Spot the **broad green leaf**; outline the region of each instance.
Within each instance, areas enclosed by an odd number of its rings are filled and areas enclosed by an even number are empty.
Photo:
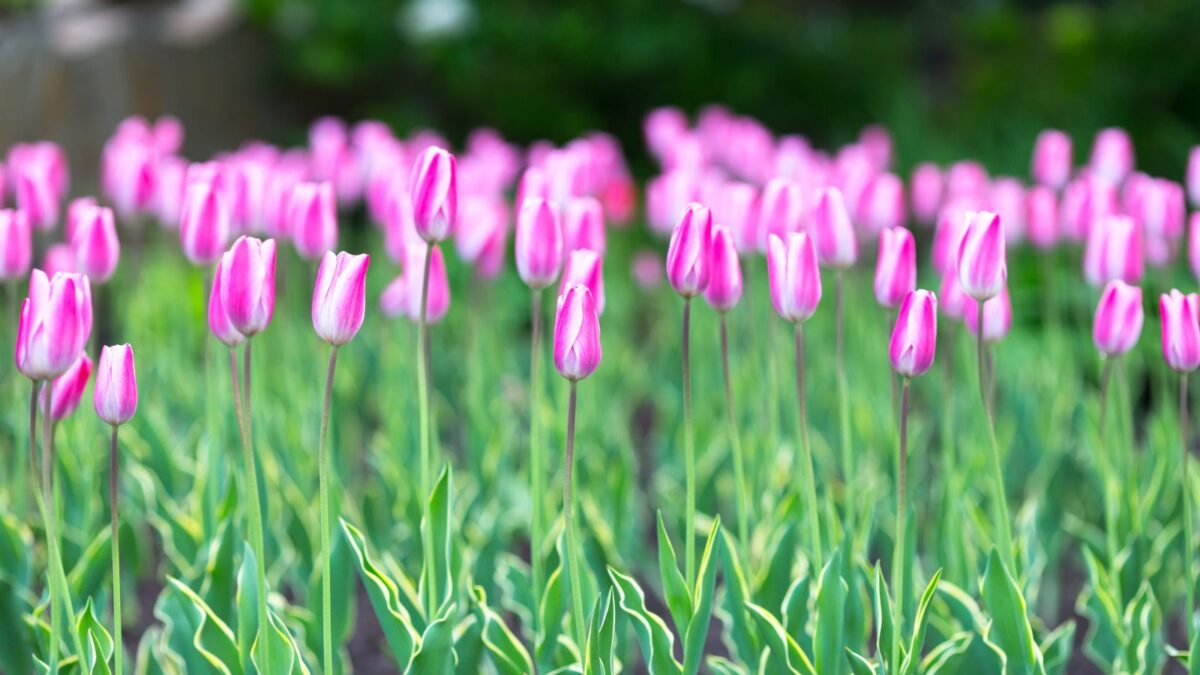
[[[609,566],[608,571],[618,593],[622,610],[632,619],[634,630],[642,650],[642,654],[651,675],[679,675],[682,671],[682,665],[674,659],[673,652],[674,637],[664,621],[646,608],[644,594],[634,579],[620,573]]]
[[[774,659],[783,661],[783,665],[794,675],[817,675],[817,671],[808,657],[788,634],[778,620],[767,610],[752,603],[747,603],[747,609],[759,626],[759,634],[770,648]]]
[[[804,574],[793,582],[784,598],[782,608],[783,614],[782,618],[784,625],[788,632],[806,652],[811,650],[811,637],[809,628],[812,575]]]
[[[818,671],[824,675],[835,675],[841,671],[845,663],[843,638],[844,634],[845,606],[848,587],[841,575],[841,552],[835,552],[823,570],[819,587],[817,591],[817,616],[816,631],[814,639],[815,665]]]
[[[850,667],[851,672],[855,675],[878,675],[876,668],[868,659],[847,647],[845,650]]]
[[[168,588],[164,590],[163,598],[172,598],[180,604],[181,614],[186,622],[183,626],[172,626],[172,628],[187,631],[191,638],[191,646],[213,671],[228,675],[239,675],[243,672],[240,655],[233,632],[207,605],[196,593],[176,578],[167,576]]]
[[[981,584],[982,602],[994,621],[986,635],[1002,650],[1006,658],[1006,674],[1011,675],[1022,675],[1042,672],[1041,655],[1035,644],[1025,601],[1015,582],[993,547]]]
[[[236,594],[236,577],[237,567],[233,561],[236,547],[236,529],[232,520],[226,520],[217,525],[217,534],[207,547],[205,570],[205,578],[200,594],[219,616],[229,616],[234,614],[234,601]]]
[[[89,597],[84,608],[77,618],[76,630],[87,653],[80,656],[82,670],[91,675],[110,675],[111,670],[108,664],[113,655],[114,646],[112,637],[95,615],[92,601]]]
[[[258,671],[262,674],[263,668],[259,666],[264,649],[269,649],[271,671],[278,675],[308,675],[309,671],[304,662],[300,649],[278,614],[273,609],[268,611],[270,627],[265,636],[261,635],[255,642],[252,652],[252,659]]]
[[[549,576],[540,605],[540,613],[542,618],[541,631],[536,648],[537,661],[540,670],[547,671],[553,668],[558,639],[561,634],[566,600],[561,561]]]
[[[71,597],[76,598],[91,597],[99,591],[104,583],[111,578],[111,528],[105,526],[91,541],[67,576]]]
[[[749,671],[740,665],[722,657],[716,656],[708,656],[705,661],[709,671],[716,675],[749,675]]]
[[[497,613],[488,606],[485,589],[477,584],[473,590],[474,599],[483,617],[482,641],[491,655],[492,661],[497,670],[506,675],[521,675],[533,672],[533,663],[529,653]]]
[[[918,666],[925,639],[927,628],[926,616],[931,602],[935,594],[942,572],[940,568],[934,574],[922,595],[919,602],[913,626],[913,632],[901,670],[902,675],[915,675],[918,671]]]
[[[684,663],[683,672],[687,675],[696,675],[702,662],[704,648],[711,621],[717,562],[713,555],[714,546],[721,527],[721,520],[719,514],[714,520],[701,558],[697,578],[697,585],[692,602],[694,612],[687,627],[684,645]]]
[[[767,550],[773,551],[766,573],[753,596],[758,604],[768,607],[780,607],[795,575],[793,571],[796,559],[796,525],[792,522],[787,522],[782,528],[777,538],[772,541]]]
[[[370,557],[362,533],[344,519],[340,519],[343,536],[354,554],[360,576],[393,655],[401,668],[408,667],[421,635],[415,629],[408,611],[398,597],[400,592],[392,579],[380,571]]]
[[[675,552],[664,524],[661,509],[657,514],[658,544],[658,563],[665,599],[677,632],[684,635],[690,623],[693,613],[692,598],[686,582],[679,568]]]
[[[413,655],[412,661],[407,670],[407,675],[454,675],[457,660],[454,651],[454,627],[451,621],[456,605],[450,602],[442,611],[427,627],[420,639],[419,647]]]
[[[451,469],[448,464],[443,470],[428,500],[428,511],[431,522],[422,522],[422,528],[429,528],[430,538],[434,549],[433,560],[436,570],[436,584],[435,595],[439,600],[439,610],[452,600],[453,581],[451,577],[451,545],[450,528],[452,501],[452,478]],[[421,586],[423,589],[429,582],[428,570],[422,569]]]

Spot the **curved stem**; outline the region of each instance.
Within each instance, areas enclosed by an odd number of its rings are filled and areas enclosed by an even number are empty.
[[[115,675],[123,675],[122,602],[120,564],[118,497],[119,478],[118,469],[118,426],[112,425],[110,459],[110,493],[112,572],[113,596],[113,620],[114,634],[113,649],[115,669]]]
[[[267,596],[268,592],[265,569],[265,539],[256,463],[254,455],[251,397],[252,371],[252,339],[246,339],[243,349],[243,386],[241,394],[243,413],[241,420],[243,455],[245,466],[247,487],[245,491],[249,500],[249,532],[256,559],[256,568],[259,634],[264,640],[270,628]],[[272,672],[270,666],[270,650],[264,646],[260,651],[263,671]],[[236,397],[237,388],[235,372],[234,392]]]
[[[855,504],[852,477],[854,476],[851,446],[850,404],[845,366],[844,345],[844,270],[838,269],[835,274],[835,339],[836,345],[835,358],[839,403],[839,420],[841,436],[841,454],[845,496],[845,510],[846,528],[854,532]]]
[[[540,612],[535,610],[541,602],[544,584],[542,553],[544,534],[544,515],[543,462],[540,433],[541,382],[540,377],[542,314],[542,288],[532,290],[531,305],[531,354],[530,377],[530,429],[529,433],[530,447],[529,470],[531,509],[530,552],[534,606],[533,621],[535,635],[541,622]]]
[[[743,453],[735,413],[728,345],[727,316],[723,311],[720,315],[720,339],[724,385],[729,433],[734,465],[737,509],[738,535],[743,548],[743,560],[748,560],[747,554],[749,550],[749,528],[748,523],[750,512],[746,483]]]
[[[977,332],[977,362],[980,400],[984,415],[991,448],[990,458],[994,497],[994,510],[1002,558],[1015,578],[1018,574],[1016,567],[1003,474],[1003,470],[993,417],[988,401],[987,388],[984,366],[984,352],[986,348],[983,329],[984,317],[984,301],[978,301]]]
[[[437,574],[434,551],[431,521],[427,503],[431,487],[430,422],[426,349],[426,325],[428,305],[428,289],[431,267],[433,243],[427,241],[423,270],[418,323],[416,356],[418,385],[420,466],[420,501],[423,518],[425,522],[423,547],[426,586],[426,618],[431,621],[437,609]]]
[[[906,553],[906,523],[907,443],[907,426],[909,410],[910,378],[904,377],[900,397],[899,430],[899,450],[897,458],[897,486],[896,539],[893,550],[892,584],[894,597],[893,638],[891,657],[892,669],[898,669],[900,637],[903,633],[904,607],[907,579],[908,557]]]
[[[333,645],[331,615],[331,559],[330,536],[331,519],[330,496],[330,464],[328,448],[328,434],[334,377],[338,351],[338,345],[331,345],[327,373],[320,426],[318,466],[321,531],[320,535],[322,570],[322,628],[324,673],[333,675]]]
[[[685,429],[686,495],[684,532],[686,556],[686,578],[689,589],[694,588],[695,578],[695,544],[693,534],[696,498],[695,485],[695,456],[692,411],[690,366],[690,326],[691,298],[684,298],[682,333],[683,396]]]
[[[1188,373],[1180,374],[1179,397],[1180,435],[1181,444],[1182,496],[1184,515],[1184,579],[1186,587],[1185,627],[1188,646],[1192,644],[1194,605],[1194,578],[1192,506],[1190,494],[1188,435],[1189,437],[1188,382]]]
[[[582,591],[582,578],[583,571],[580,562],[574,513],[575,497],[573,486],[574,462],[574,446],[577,388],[577,382],[572,380],[570,386],[567,423],[567,438],[564,480],[564,514],[570,570],[569,574],[572,597],[572,612],[577,644],[581,654],[585,646],[585,630]]]
[[[823,556],[820,526],[819,504],[815,486],[815,476],[808,433],[803,324],[797,323],[795,327],[796,377],[798,404],[798,413],[801,471],[809,503],[807,511],[810,531],[810,546],[815,562],[815,569],[817,574],[823,568]]]

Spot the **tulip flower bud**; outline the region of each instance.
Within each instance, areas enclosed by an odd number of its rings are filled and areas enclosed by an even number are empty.
[[[97,414],[102,420],[111,425],[116,426],[126,423],[133,417],[138,405],[138,392],[133,350],[129,344],[115,346],[103,346],[97,368],[94,395],[94,407]]]
[[[312,307],[312,319],[314,328],[320,338],[332,345],[340,346],[349,342],[361,327],[365,312],[366,275],[370,257],[365,254],[357,255],[341,252],[335,255],[331,252],[326,252],[321,261],[315,284]]]
[[[1042,185],[1038,185],[1030,189],[1027,196],[1027,233],[1031,244],[1035,247],[1041,249],[1047,249],[1052,247],[1057,243],[1059,218],[1057,196],[1052,188]]]
[[[813,239],[808,233],[789,233],[786,240],[773,236],[769,240],[767,258],[770,293],[774,308],[781,317],[792,322],[804,322],[814,314],[821,299],[822,289],[816,249]]]
[[[1142,290],[1119,279],[1114,279],[1108,283],[1104,290],[1096,310],[1093,333],[1094,342],[1098,350],[1107,356],[1118,356],[1127,352],[1136,344],[1141,333],[1144,319]]]
[[[157,161],[156,150],[139,142],[124,142],[114,148],[111,154],[106,153],[108,184],[108,195],[123,218],[128,218],[145,211],[152,205],[157,189]]]
[[[874,283],[875,296],[881,305],[888,308],[896,308],[916,286],[916,259],[915,242],[911,232],[902,227],[893,227],[880,231],[879,248]]]
[[[717,206],[714,213],[714,221],[728,228],[733,236],[739,251],[746,254],[764,249],[766,240],[758,219],[759,211],[759,194],[757,188],[745,182],[730,181],[722,184],[716,192]]]
[[[996,213],[1004,224],[1004,232],[1006,241],[1010,243],[1019,242],[1025,236],[1027,212],[1025,187],[1018,180],[1010,177],[998,177],[989,187],[988,201],[991,210]]]
[[[196,265],[211,265],[219,259],[227,244],[231,226],[231,207],[225,197],[213,182],[198,181],[187,184],[180,221],[180,233],[183,251],[188,260]]]
[[[591,196],[571,198],[563,211],[562,224],[564,247],[566,253],[581,249],[588,249],[603,255],[606,249],[606,237],[604,211],[599,201]]]
[[[979,199],[985,195],[990,180],[986,168],[977,161],[969,160],[964,160],[952,164],[947,171],[946,178],[946,200],[957,198]]]
[[[582,285],[588,288],[592,295],[597,314],[602,316],[605,305],[605,298],[603,274],[603,260],[601,255],[597,252],[585,249],[579,249],[570,253],[567,258],[559,291],[559,295],[563,295],[571,285]]]
[[[505,259],[509,215],[503,199],[473,195],[465,199],[461,212],[462,217],[455,238],[456,248],[461,258],[474,266],[476,274],[481,278],[488,279],[494,278],[502,267]]]
[[[836,188],[825,188],[818,191],[811,226],[817,252],[820,258],[821,264],[838,269],[850,267],[857,260],[857,237],[848,211],[840,190]]]
[[[536,198],[549,199],[549,186],[545,173],[540,167],[530,166],[523,173],[518,183],[514,205],[518,214],[523,208],[524,203],[529,199]]]
[[[1035,143],[1032,161],[1032,174],[1034,181],[1041,185],[1054,190],[1060,190],[1069,180],[1072,167],[1072,142],[1070,137],[1062,131],[1047,128],[1039,134]]]
[[[336,247],[338,238],[337,207],[331,183],[300,183],[293,188],[289,202],[287,214],[288,229],[298,252],[305,259],[314,260]]]
[[[425,149],[414,164],[410,180],[409,191],[412,199],[414,224],[419,235],[427,242],[441,241],[449,236],[455,223],[458,196],[455,157],[442,148],[434,146]]]
[[[178,229],[180,222],[185,194],[187,165],[187,161],[177,157],[164,157],[159,160],[157,181],[158,185],[155,195],[153,207],[155,215],[163,227],[170,230]]]
[[[1189,217],[1188,236],[1188,257],[1189,265],[1195,278],[1200,280],[1200,212],[1195,212]]]
[[[1193,146],[1189,154],[1189,159],[1187,167],[1186,178],[1187,193],[1191,202],[1194,207],[1200,208],[1200,145]],[[0,203],[2,203],[2,195],[0,195]]]
[[[1098,220],[1089,235],[1084,257],[1084,271],[1087,282],[1094,287],[1101,286],[1114,279],[1119,279],[1131,283],[1136,283],[1141,279],[1144,269],[1142,253],[1142,240],[1137,226],[1132,219],[1124,216],[1110,215]]]
[[[220,281],[221,303],[233,327],[247,338],[264,330],[271,321],[275,302],[276,243],[271,239],[264,241],[243,235],[236,241],[231,249],[223,255],[219,269],[221,277]]]
[[[553,353],[555,366],[563,377],[572,381],[582,380],[594,372],[600,363],[602,356],[600,329],[598,315],[591,293],[585,286],[576,284],[568,287],[558,300],[554,331]]]
[[[94,282],[103,283],[109,280],[117,267],[120,255],[120,246],[112,210],[106,207],[92,207],[81,214],[71,241],[79,271],[87,276]]]
[[[57,274],[50,280],[42,270],[34,269],[30,277],[29,293],[21,309],[15,353],[15,362],[20,372],[34,381],[52,380],[65,373],[85,347],[90,336],[92,317],[90,286],[85,278],[75,274]]]
[[[1011,301],[1007,288],[1003,288],[999,294],[983,302],[983,340],[987,343],[993,343],[1001,340],[1009,333],[1012,323],[1012,308]],[[963,309],[963,320],[972,336],[978,337],[979,307],[979,301],[965,302]]]
[[[75,274],[79,272],[75,254],[69,245],[62,243],[57,243],[49,246],[43,256],[41,268],[49,278],[53,278],[57,273]]]
[[[1007,277],[1005,242],[1002,225],[998,215],[988,212],[972,212],[966,215],[966,230],[960,245],[958,259],[958,273],[960,285],[969,296],[977,300],[986,300],[998,296],[1005,286]]]
[[[74,241],[74,236],[84,215],[100,205],[96,198],[89,196],[74,198],[68,205],[65,226],[65,241],[69,244]]]
[[[899,374],[905,377],[914,377],[924,373],[932,366],[935,356],[937,337],[937,297],[929,290],[915,290],[908,293],[903,299],[889,345],[889,356],[893,369]]]
[[[667,278],[677,293],[686,298],[700,294],[708,285],[710,274],[709,254],[712,225],[712,213],[708,208],[698,203],[692,203],[686,207],[671,236],[666,263]]]
[[[515,250],[515,256],[519,275],[526,284],[534,289],[546,288],[559,276],[563,255],[563,239],[558,208],[556,204],[537,197],[525,199],[517,220]]]
[[[235,347],[245,340],[245,336],[234,327],[224,307],[222,297],[222,280],[224,276],[223,269],[225,263],[223,259],[217,263],[217,268],[212,280],[212,284],[208,304],[208,322],[211,331],[218,340],[229,347]]]
[[[1162,343],[1164,359],[1169,367],[1179,372],[1190,372],[1200,366],[1200,296],[1194,293],[1185,295],[1173,288],[1169,293],[1160,295],[1160,308]]]
[[[964,207],[964,202],[957,200],[946,203],[939,211],[932,244],[932,267],[941,275],[957,275],[958,254],[967,226],[967,217],[970,212]]]
[[[0,209],[0,281],[12,282],[24,277],[29,271],[32,260],[32,234],[30,224],[25,213],[19,210]]]
[[[904,199],[904,185],[899,177],[890,173],[876,174],[868,183],[860,199],[858,211],[859,217],[864,233],[870,235],[892,228],[900,227],[904,224],[906,217]]]
[[[922,163],[915,168],[911,178],[911,198],[914,217],[921,223],[933,223],[942,204],[944,185],[942,170],[934,163]]]
[[[783,239],[788,233],[804,229],[803,188],[796,182],[786,178],[773,178],[766,184],[761,195],[760,204],[759,222],[764,238],[772,234]]]
[[[424,261],[424,250],[419,253],[415,252],[407,258],[402,274],[396,277],[385,289],[380,299],[380,307],[385,315],[391,317],[405,317],[418,322],[420,315],[421,290]],[[437,245],[430,250],[430,270],[427,297],[426,324],[437,324],[447,314],[450,303],[450,293],[442,251]]]
[[[14,183],[15,201],[18,208],[26,213],[32,226],[41,231],[51,230],[58,223],[60,207],[59,201],[61,196],[54,184],[53,166],[41,160],[32,160],[22,165],[14,166],[12,179]]]
[[[709,282],[704,292],[707,302],[719,312],[726,312],[737,305],[743,293],[743,283],[738,251],[731,233],[727,227],[715,226],[712,231],[709,256],[711,267]]]
[[[40,398],[40,404],[43,414],[47,414],[56,422],[64,419],[76,410],[82,398],[93,368],[93,361],[82,351],[65,373],[54,380],[51,393],[51,402],[48,410],[46,404],[45,389],[43,389]]]
[[[1101,178],[1111,185],[1115,186],[1120,184],[1133,169],[1134,165],[1134,153],[1132,141],[1125,130],[1118,128],[1107,128],[1098,132],[1095,138],[1089,163],[1090,167]]]

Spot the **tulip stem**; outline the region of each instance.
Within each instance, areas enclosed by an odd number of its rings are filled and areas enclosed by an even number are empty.
[[[247,487],[249,519],[249,532],[256,559],[258,630],[263,643],[260,653],[263,672],[272,672],[270,666],[270,650],[265,643],[270,630],[265,565],[265,540],[256,463],[254,455],[251,399],[252,369],[252,339],[246,339],[243,349],[243,388],[240,401],[243,411],[240,421]],[[235,406],[238,405],[237,374],[235,369],[234,383]]]
[[[845,508],[846,530],[854,531],[853,525],[855,509],[855,502],[853,498],[853,474],[851,452],[851,431],[848,386],[845,367],[844,348],[844,295],[845,275],[844,270],[838,269],[835,274],[835,357],[839,403],[839,417],[841,441],[841,454],[845,496]]]
[[[695,587],[695,544],[693,534],[696,498],[695,489],[695,457],[691,391],[690,356],[690,331],[691,297],[684,297],[682,330],[683,399],[685,431],[685,461],[686,497],[684,531],[686,556],[686,579],[689,590]]]
[[[1107,415],[1113,369],[1116,357],[1105,356],[1101,377],[1100,392],[1098,462],[1101,477],[1108,559],[1110,566],[1115,566],[1119,547],[1117,539],[1117,510],[1119,506],[1119,499],[1110,498],[1110,491],[1114,484],[1112,468],[1110,463],[1109,448],[1107,439],[1108,425]],[[1113,582],[1119,586],[1119,575],[1114,575]],[[1118,593],[1117,598],[1123,597]]]
[[[904,617],[904,603],[909,559],[906,553],[906,493],[908,450],[907,445],[907,437],[910,391],[910,378],[904,377],[900,395],[899,432],[899,451],[897,459],[897,492],[896,535],[893,552],[893,596],[894,594],[891,664],[893,670],[899,670],[899,649]]]
[[[330,506],[330,465],[328,447],[328,434],[334,378],[338,351],[338,345],[331,345],[327,373],[320,426],[318,466],[320,499],[322,582],[322,618],[323,656],[324,674],[333,675],[333,649],[331,615],[331,559],[330,536],[331,519]]]
[[[749,528],[748,523],[750,507],[748,502],[743,454],[736,419],[729,358],[727,320],[726,313],[722,312],[720,316],[720,339],[727,414],[731,447],[733,455],[737,509],[738,535],[743,547],[743,560],[748,560],[749,542]]]
[[[110,476],[111,542],[113,596],[113,620],[114,634],[113,649],[115,669],[115,675],[123,675],[122,604],[120,565],[118,498],[118,425],[112,425],[110,456]]]
[[[532,290],[531,307],[530,421],[530,454],[529,467],[530,475],[531,525],[530,555],[532,570],[532,582],[534,606],[533,625],[536,633],[541,623],[540,612],[535,609],[540,606],[544,584],[542,553],[544,526],[543,461],[540,434],[539,417],[541,401],[540,363],[541,359],[542,305],[542,288]]]
[[[814,568],[819,571],[823,566],[823,557],[820,527],[819,505],[815,485],[815,478],[808,433],[803,323],[795,323],[796,381],[798,404],[798,413],[801,471],[809,503],[808,514],[811,541],[810,546],[815,563]]]
[[[990,456],[995,504],[994,509],[1002,558],[1015,578],[1017,574],[1001,459],[992,412],[988,403],[987,386],[984,367],[984,352],[986,348],[984,337],[984,301],[980,300],[978,304],[977,329],[977,362],[980,398],[990,442],[991,452]]]
[[[1192,507],[1190,494],[1188,437],[1189,433],[1188,388],[1188,375],[1185,371],[1180,377],[1179,400],[1182,483],[1182,497],[1184,516],[1184,579],[1186,591],[1185,633],[1188,645],[1192,644],[1194,605],[1194,582],[1193,573],[1194,567],[1192,542],[1193,538]]]
[[[570,570],[569,575],[572,597],[573,620],[578,648],[582,652],[586,643],[582,591],[582,574],[574,515],[575,495],[573,487],[575,422],[576,416],[577,381],[571,380],[568,408],[566,454],[564,473],[564,514]]]
[[[424,259],[418,322],[416,359],[417,365],[420,448],[420,500],[423,517],[425,521],[423,549],[426,587],[426,618],[431,621],[437,609],[437,578],[431,517],[428,507],[428,500],[430,492],[430,419],[426,346],[426,327],[428,304],[428,288],[431,270],[433,243],[427,241]]]

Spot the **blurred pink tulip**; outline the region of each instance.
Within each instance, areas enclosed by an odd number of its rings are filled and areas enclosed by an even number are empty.
[[[1130,283],[1137,283],[1143,277],[1144,267],[1142,251],[1142,240],[1138,227],[1132,219],[1125,216],[1110,215],[1099,219],[1091,230],[1084,253],[1084,270],[1085,278],[1090,285],[1097,287],[1107,284],[1111,280],[1117,279]]]
[[[999,294],[983,302],[983,340],[987,343],[994,343],[1003,339],[1011,331],[1012,319],[1012,309],[1011,300],[1006,287]],[[963,307],[963,315],[962,319],[968,330],[973,337],[978,337],[979,301],[965,303]]]
[[[944,275],[938,294],[938,307],[945,316],[955,319],[964,319],[966,306],[977,303],[962,290],[957,275],[954,271]]]
[[[1194,276],[1198,280],[1200,280],[1200,212],[1195,212],[1189,217],[1188,234],[1188,259],[1189,265]],[[2,215],[0,215],[0,223],[2,223]]]
[[[598,314],[590,291],[583,285],[571,285],[559,296],[554,327],[553,353],[555,366],[563,377],[572,381],[578,381],[587,377],[597,369],[602,358],[602,349]]]
[[[944,180],[942,171],[938,165],[926,162],[919,165],[915,168],[911,177],[911,199],[913,214],[916,220],[923,223],[930,223],[934,222],[942,203],[944,188]]]
[[[687,117],[679,108],[663,107],[651,111],[644,119],[643,128],[645,138],[648,146],[653,154],[661,160],[680,137],[689,131],[689,122]]]
[[[932,265],[935,271],[942,275],[957,276],[958,255],[967,227],[967,219],[970,212],[960,200],[947,202],[939,211],[932,244]]]
[[[863,234],[874,235],[890,228],[902,227],[906,219],[904,196],[904,184],[897,175],[889,173],[881,173],[874,176],[867,185],[862,195],[858,209],[859,221]]]
[[[1137,343],[1142,330],[1144,318],[1142,289],[1115,278],[1108,283],[1103,292],[1095,313],[1093,332],[1094,343],[1099,351],[1108,356],[1118,356],[1127,352]]]
[[[132,418],[136,411],[138,403],[138,390],[133,350],[129,344],[103,347],[98,361],[94,394],[94,407],[97,414],[104,422],[116,426],[126,423]]]
[[[231,249],[223,255],[219,269],[220,281],[221,303],[232,326],[247,338],[264,330],[270,322],[274,311],[275,291],[276,243],[271,239],[264,241],[252,237],[242,236],[236,241]]]
[[[1168,366],[1174,370],[1185,373],[1195,370],[1200,364],[1200,296],[1194,293],[1185,295],[1173,288],[1169,293],[1160,295],[1160,309],[1162,344],[1163,355]]]
[[[1089,172],[1069,182],[1063,193],[1059,211],[1062,233],[1073,242],[1084,242],[1094,222],[1103,216],[1118,212],[1118,199],[1116,191],[1112,185]]]
[[[798,183],[787,178],[772,178],[763,189],[760,201],[760,210],[758,218],[765,246],[766,237],[772,234],[781,238],[785,237],[788,233],[804,229],[804,207],[803,190]]]
[[[1019,180],[1009,177],[998,177],[992,183],[989,189],[988,200],[991,210],[997,213],[1004,225],[1004,231],[1007,243],[1015,243],[1021,241],[1025,236],[1027,224],[1026,190]]]
[[[213,182],[197,181],[187,185],[180,222],[180,235],[184,254],[194,265],[211,265],[219,259],[226,246],[230,234],[231,220],[230,204]]]
[[[418,234],[427,242],[441,241],[450,235],[456,219],[458,194],[456,162],[454,156],[440,147],[430,147],[423,151],[414,164],[409,185],[413,208],[413,219]]]
[[[963,198],[978,199],[984,196],[990,181],[986,168],[978,162],[971,160],[963,160],[953,164],[947,169],[945,199],[948,201],[954,198]]]
[[[560,297],[573,285],[581,285],[587,287],[591,293],[597,315],[602,315],[605,307],[605,296],[603,270],[603,258],[598,252],[586,249],[578,249],[568,254],[559,291]]]
[[[59,273],[68,273],[73,274],[79,271],[77,265],[75,253],[69,245],[64,243],[57,243],[49,246],[43,256],[41,267],[48,277],[52,278]]]
[[[1069,179],[1072,168],[1072,142],[1070,136],[1060,130],[1046,129],[1039,134],[1034,145],[1032,164],[1032,175],[1035,182],[1042,186],[1056,190],[1061,189]]]
[[[579,249],[589,249],[604,255],[606,248],[606,238],[604,210],[600,202],[595,197],[574,197],[567,202],[562,215],[562,223],[564,250],[566,254]]]
[[[218,262],[212,280],[208,303],[208,321],[210,330],[218,340],[227,346],[232,348],[244,341],[245,336],[234,327],[224,307],[222,297],[222,279],[225,275],[223,271],[225,263],[223,258]]]
[[[743,293],[743,282],[737,246],[729,229],[723,226],[715,226],[712,230],[709,256],[711,267],[709,282],[704,292],[705,297],[710,306],[720,312],[726,312],[737,305]]]
[[[958,257],[958,272],[959,282],[963,289],[970,297],[981,301],[996,297],[1005,287],[1007,275],[1005,240],[1002,224],[998,215],[990,212],[972,212],[966,215],[966,228],[960,245]]]
[[[710,209],[698,203],[692,203],[687,206],[671,235],[666,262],[666,276],[677,293],[686,298],[694,297],[702,292],[708,285],[711,265],[709,260],[711,233],[713,225],[713,219]]]
[[[914,377],[923,374],[932,366],[935,356],[937,337],[937,299],[933,292],[926,290],[913,290],[904,296],[889,344],[889,356],[893,369],[899,374],[905,377]]]
[[[1094,139],[1089,166],[1101,178],[1113,186],[1119,185],[1134,168],[1134,153],[1132,141],[1125,130],[1118,128],[1107,128],[1098,132]]]
[[[769,284],[772,302],[777,313],[786,320],[793,322],[804,322],[814,314],[821,300],[822,290],[816,247],[811,236],[803,232],[789,234],[786,239],[770,236],[767,256]]]
[[[652,291],[657,289],[661,284],[664,272],[663,263],[660,257],[654,251],[644,250],[634,254],[631,261],[631,274],[636,284],[644,291]]]
[[[158,185],[155,197],[153,210],[161,225],[168,229],[175,229],[179,227],[185,192],[187,165],[186,160],[173,156],[159,159],[157,179]]]
[[[17,207],[26,213],[32,225],[39,231],[47,231],[53,229],[59,218],[61,196],[55,188],[50,165],[43,162],[32,162],[27,165],[16,167],[13,173],[15,200]]]
[[[321,261],[315,284],[312,306],[312,318],[314,329],[320,338],[332,345],[338,346],[346,344],[356,335],[364,320],[365,310],[366,276],[370,258],[367,254],[354,255],[344,252],[326,252]]]
[[[117,145],[110,154],[107,147],[104,158],[108,165],[103,168],[107,179],[108,195],[122,218],[129,218],[147,211],[151,208],[158,188],[157,151],[154,147],[137,142],[128,142]]]
[[[78,228],[78,224],[85,213],[99,206],[99,202],[95,197],[89,196],[84,196],[73,199],[68,203],[64,235],[65,242],[69,244],[74,240],[75,233]]]
[[[19,280],[28,274],[32,260],[32,234],[28,218],[22,210],[0,209],[0,281],[11,282]]]
[[[1057,243],[1059,226],[1058,200],[1053,188],[1043,185],[1038,185],[1031,188],[1028,193],[1026,202],[1027,212],[1027,233],[1029,241],[1035,247],[1041,249],[1047,249],[1052,247]]]
[[[850,267],[857,260],[857,237],[840,189],[834,188],[826,188],[818,191],[810,228],[821,264],[840,269]]]
[[[1187,192],[1192,205],[1200,209],[1200,144],[1191,148],[1186,173],[1186,179]],[[0,203],[3,202],[2,188],[0,188]]]
[[[669,234],[677,221],[678,215],[685,209],[687,205],[700,197],[699,179],[697,175],[689,171],[675,170],[651,178],[646,185],[646,218],[651,229],[657,233]]]
[[[874,280],[874,290],[877,301],[886,308],[896,308],[916,288],[916,250],[915,241],[911,232],[903,227],[891,227],[880,232],[877,262]]]
[[[321,183],[300,183],[293,188],[289,202],[287,220],[287,227],[298,253],[305,259],[316,260],[337,246],[338,236],[337,208],[332,185],[326,181]]]
[[[530,166],[523,173],[518,183],[514,205],[515,210],[519,213],[526,201],[533,198],[549,199],[549,193],[548,182],[545,173],[540,167]]]
[[[4,208],[6,196],[7,191],[8,173],[6,166],[3,161],[0,161],[0,208]]]
[[[517,218],[515,250],[516,265],[521,279],[533,289],[542,289],[553,283],[558,276],[562,265],[563,253],[563,238],[559,212],[556,204],[534,196],[525,201]]]
[[[728,228],[733,237],[739,251],[745,254],[765,249],[766,237],[759,220],[759,193],[757,188],[747,183],[736,181],[728,181],[718,190],[716,208],[713,214],[714,222]]]
[[[489,279],[494,278],[503,266],[507,250],[507,241],[509,225],[509,216],[506,205],[502,199],[492,197],[470,196],[464,200],[460,214],[459,226],[455,239],[456,249],[463,260],[473,265],[476,273],[480,278]]]
[[[78,270],[95,283],[103,283],[109,280],[117,267],[120,256],[120,246],[113,213],[110,208],[94,206],[83,211],[77,221],[71,244],[75,253]]]
[[[1129,212],[1148,235],[1161,237],[1169,241],[1174,241],[1182,236],[1185,223],[1186,203],[1183,188],[1177,183],[1163,179],[1150,179],[1145,182],[1130,205]]]
[[[92,315],[90,287],[85,277],[74,274],[56,274],[51,280],[41,269],[34,269],[30,275],[29,294],[22,305],[14,358],[19,371],[27,377],[36,381],[52,380],[65,373],[85,347],[90,336]]]
[[[57,421],[63,420],[76,410],[82,398],[93,369],[93,362],[85,352],[81,352],[66,372],[54,380],[51,393],[51,403],[47,411],[45,389],[40,392],[40,406],[43,414],[48,414],[52,420]]]
[[[879,125],[871,125],[862,129],[859,135],[859,143],[865,150],[868,157],[877,171],[886,171],[891,165],[893,146],[891,134],[886,128]]]

